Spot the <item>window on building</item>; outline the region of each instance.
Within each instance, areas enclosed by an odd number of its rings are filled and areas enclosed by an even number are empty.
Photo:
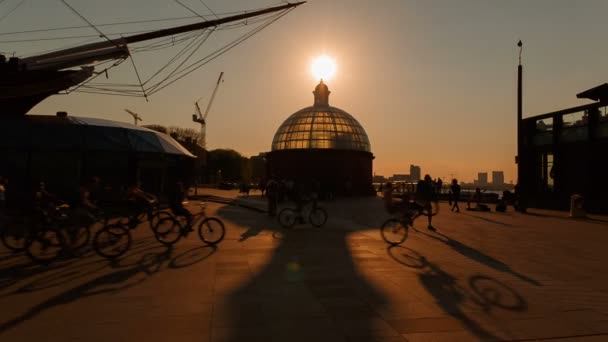
[[[540,173],[541,183],[546,189],[551,190],[554,188],[554,171],[553,173],[554,158],[553,153],[545,152],[540,154]]]
[[[564,142],[583,141],[588,139],[588,124],[590,112],[587,110],[579,112],[562,115],[562,129],[560,139],[560,141]]]
[[[553,140],[553,118],[545,118],[543,119],[536,120],[536,128],[533,140],[534,145],[538,146],[539,145],[545,145],[552,144]]]

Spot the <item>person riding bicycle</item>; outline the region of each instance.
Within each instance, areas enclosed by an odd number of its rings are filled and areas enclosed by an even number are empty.
[[[412,207],[410,203],[406,201],[402,200],[398,200],[393,197],[393,185],[391,182],[387,182],[384,188],[383,195],[383,199],[384,205],[386,209],[390,214],[397,213],[401,213],[403,216],[406,225],[410,225],[413,223],[412,212]]]
[[[39,182],[39,188],[35,191],[34,198],[34,203],[35,207],[44,217],[53,219],[57,213],[57,209],[61,207],[66,208],[68,207],[65,201],[60,200],[58,197],[52,194],[46,189],[46,184],[43,182]]]
[[[437,202],[437,196],[435,191],[435,187],[432,178],[428,174],[424,176],[424,179],[419,181],[416,188],[415,202],[422,207],[427,210],[428,224],[428,229],[432,231],[436,230],[432,225],[432,202]]]
[[[151,206],[155,203],[157,203],[157,198],[153,195],[146,192],[141,189],[137,183],[133,183],[128,186],[126,195],[129,207],[129,212],[132,219],[136,219],[132,221],[137,223],[137,218],[140,214],[148,212]]]
[[[100,181],[98,177],[92,177],[85,181],[79,188],[79,199],[75,206],[76,208],[76,216],[80,222],[88,226],[89,225],[96,221],[96,215],[100,210],[100,209],[95,202],[94,196],[93,194],[99,189],[100,185]]]
[[[191,224],[193,216],[191,212],[184,207],[183,202],[186,197],[187,192],[184,185],[183,181],[177,181],[175,186],[169,194],[169,205],[171,210],[175,216],[182,216],[186,218],[187,222],[187,226],[192,230]]]

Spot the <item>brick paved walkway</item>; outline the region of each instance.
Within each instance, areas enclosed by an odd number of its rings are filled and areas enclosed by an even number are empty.
[[[608,341],[608,218],[598,216],[586,221],[568,219],[565,213],[535,210],[530,216],[513,213],[451,213],[445,203],[434,221],[438,233],[427,231],[424,220],[419,220],[403,245],[390,248],[381,240],[378,228],[386,217],[379,198],[345,199],[323,204],[331,218],[322,230],[303,225],[291,230],[281,229],[275,221],[263,214],[235,206],[209,203],[209,212],[223,219],[228,229],[227,238],[216,248],[203,246],[194,233],[169,250],[157,244],[146,225],[136,229],[133,249],[116,264],[110,264],[91,252],[79,259],[60,262],[49,267],[33,265],[24,257],[0,249],[0,341],[435,341],[548,340],[555,341]],[[235,191],[209,191],[216,195],[236,197]],[[247,203],[264,207],[255,192]]]

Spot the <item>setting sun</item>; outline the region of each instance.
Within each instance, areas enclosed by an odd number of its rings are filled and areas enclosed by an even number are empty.
[[[335,60],[325,55],[314,58],[312,62],[311,67],[311,71],[313,75],[316,79],[322,79],[326,81],[332,79],[335,74],[336,70],[336,65]]]

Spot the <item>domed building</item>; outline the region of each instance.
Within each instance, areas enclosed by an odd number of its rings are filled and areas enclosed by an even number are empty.
[[[314,105],[300,110],[289,116],[278,129],[274,137],[271,150],[266,157],[268,175],[283,179],[291,179],[297,182],[308,182],[317,181],[321,183],[322,190],[327,191],[340,195],[368,195],[373,194],[372,181],[372,161],[374,157],[371,151],[369,139],[363,127],[353,116],[341,109],[330,106],[328,100],[330,92],[327,86],[321,81],[314,90]]]

